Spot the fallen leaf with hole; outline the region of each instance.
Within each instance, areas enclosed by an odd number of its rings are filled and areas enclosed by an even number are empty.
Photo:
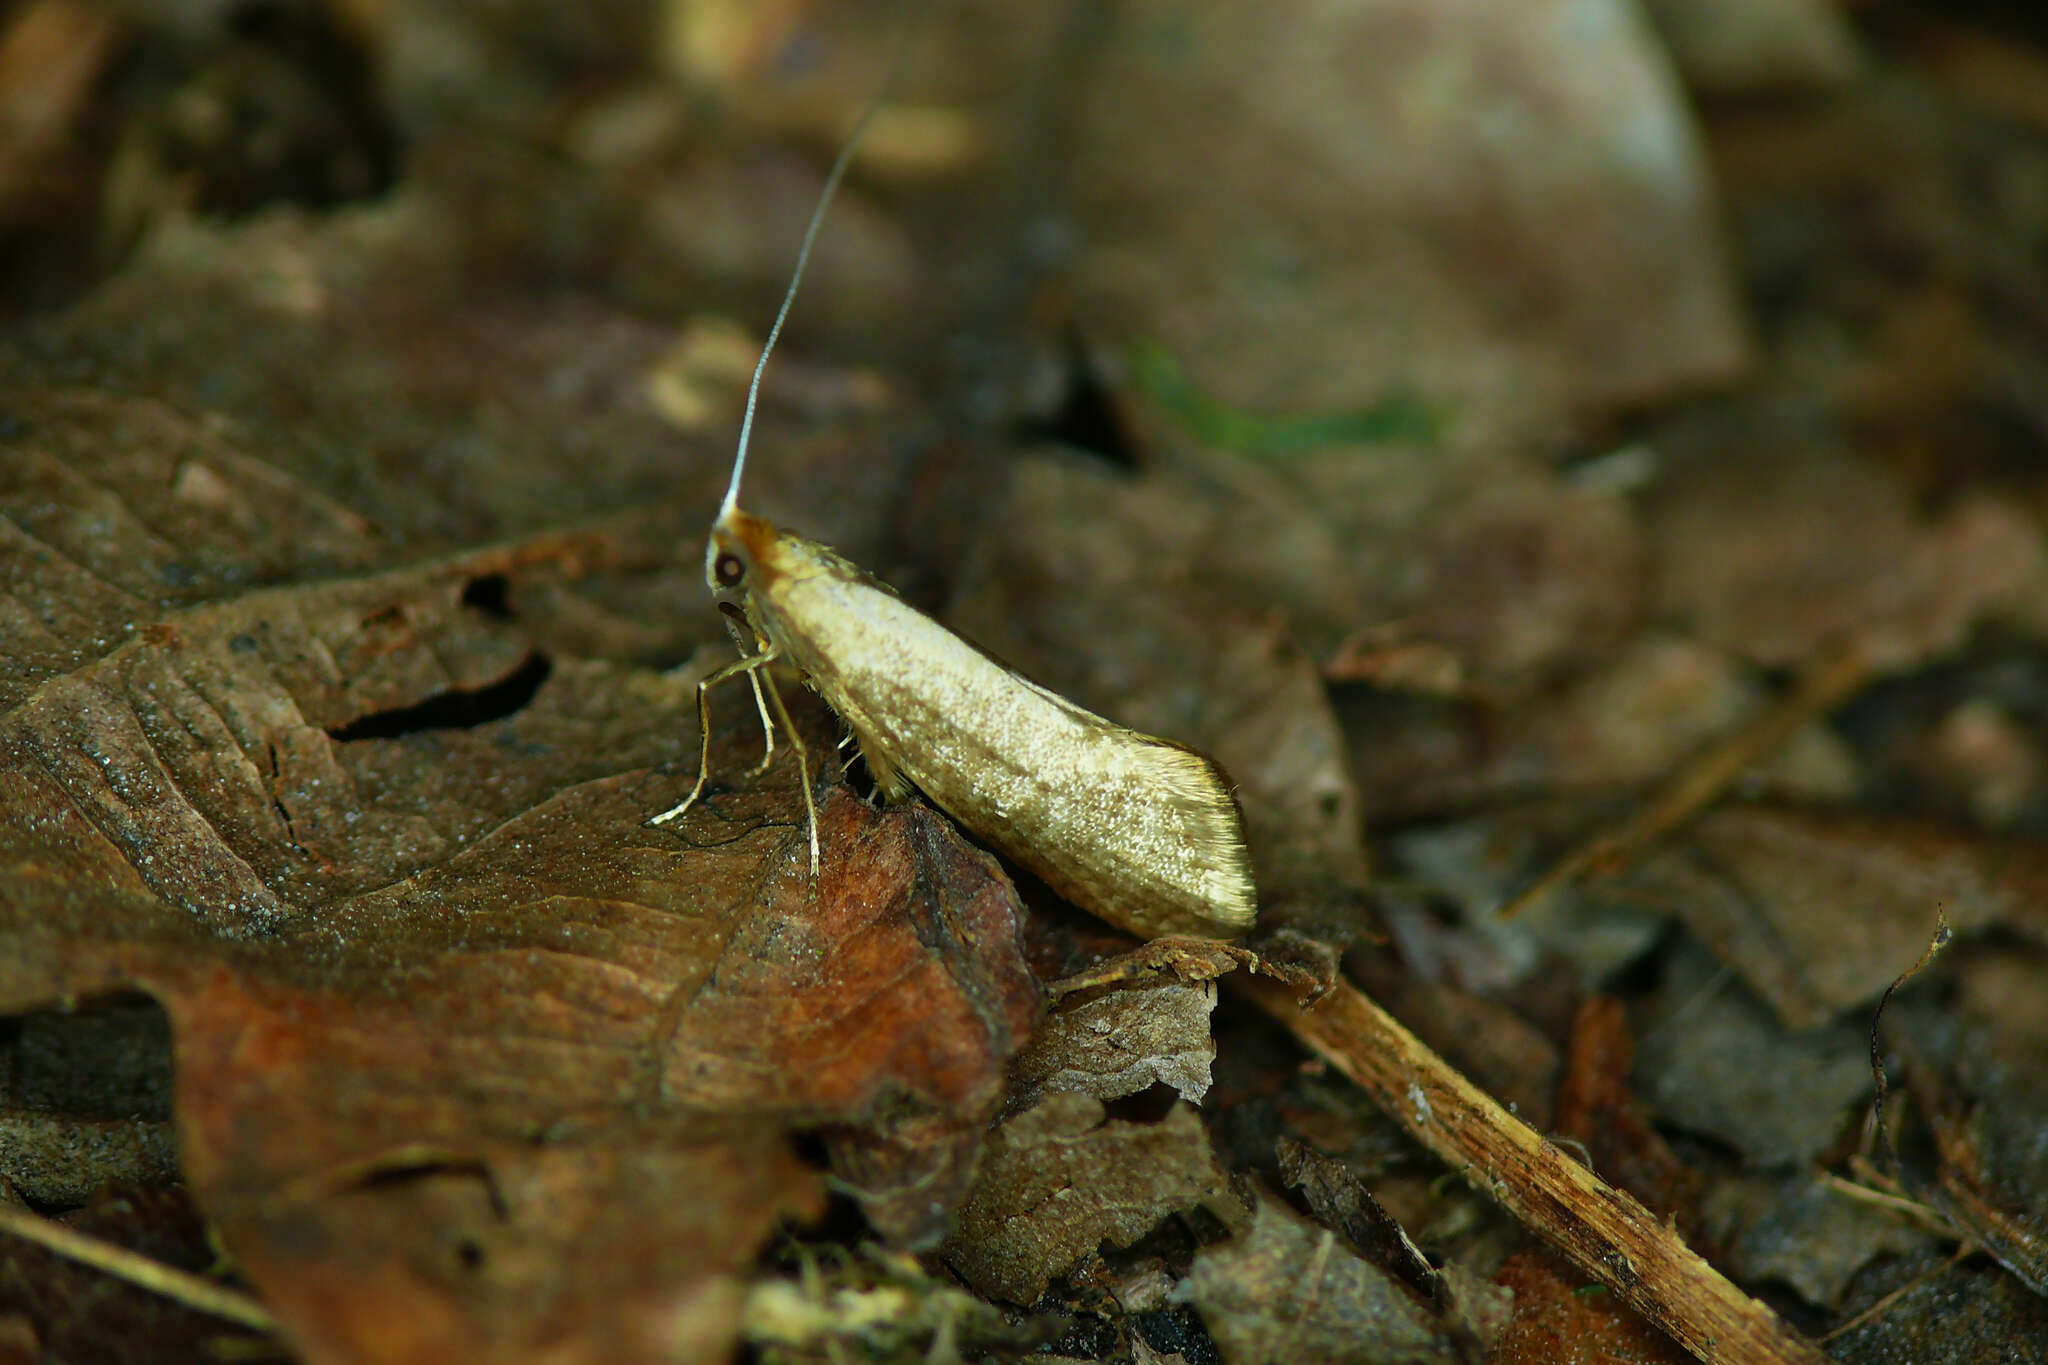
[[[1227,1224],[1241,1221],[1242,1209],[1212,1151],[1197,1114],[1181,1103],[1152,1123],[1106,1118],[1101,1101],[1077,1093],[1056,1093],[1004,1121],[991,1136],[976,1183],[961,1204],[945,1253],[950,1264],[979,1292],[1026,1306],[1038,1300],[1053,1277],[1067,1272],[1105,1243],[1127,1247],[1174,1213],[1203,1207]]]
[[[725,1350],[737,1330],[744,1271],[777,1223],[821,1208],[821,1182],[789,1146],[792,1132],[917,1112],[938,1127],[926,1154],[956,1186],[1039,1004],[1021,953],[1015,895],[993,862],[921,808],[878,813],[836,786],[819,803],[825,873],[812,883],[793,764],[744,780],[758,728],[738,707],[713,754],[721,777],[700,809],[674,829],[643,824],[680,794],[696,758],[688,687],[637,668],[548,656],[500,600],[534,577],[565,581],[620,552],[604,526],[366,572],[379,547],[364,525],[276,470],[218,446],[159,406],[88,394],[41,404],[34,434],[4,462],[12,611],[35,627],[7,631],[0,658],[11,708],[0,714],[1,1011],[139,989],[161,1001],[173,1025],[182,1168],[199,1203],[302,1351],[327,1358],[697,1358]],[[175,502],[197,490],[202,509],[180,521]]]

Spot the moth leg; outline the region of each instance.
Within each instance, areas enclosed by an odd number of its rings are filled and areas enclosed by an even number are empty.
[[[775,730],[763,692],[759,669],[749,670],[749,679],[765,735],[764,756],[749,772],[749,777],[758,777],[765,773],[772,764],[775,741]]]
[[[757,700],[760,696],[759,670],[778,656],[776,651],[770,649],[745,656],[731,664],[717,670],[700,681],[697,687],[697,696],[701,737],[699,772],[691,790],[681,802],[648,820],[649,825],[659,825],[680,817],[700,798],[708,782],[710,744],[709,693],[711,688],[743,673],[753,679]],[[769,723],[765,705],[762,711],[764,726]],[[772,753],[772,727],[770,727],[770,744]]]
[[[801,787],[807,814],[811,872],[814,880],[818,873],[820,860],[820,850],[817,817],[809,775],[808,752],[790,716],[771,675],[766,681],[766,694],[772,705],[776,716],[782,725],[799,764]]]
[[[722,602],[718,605],[727,630],[742,658],[774,656],[773,648],[752,626],[741,609],[731,603]],[[764,733],[764,757],[749,772],[749,777],[759,777],[772,765],[775,741],[775,731],[762,690],[759,670],[750,670],[749,679]]]

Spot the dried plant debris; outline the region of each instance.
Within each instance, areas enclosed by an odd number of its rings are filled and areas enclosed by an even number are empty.
[[[1663,1120],[1725,1140],[1751,1161],[1764,1166],[1811,1161],[1852,1129],[1871,1091],[1866,1027],[1852,1021],[1790,1033],[1733,975],[1696,948],[1674,955],[1662,985],[1637,1026],[1638,1093]],[[1756,1057],[1772,1058],[1769,1067],[1756,1066]]]
[[[1927,1225],[1881,1199],[1868,1198],[1839,1181],[1803,1172],[1721,1180],[1702,1208],[1703,1234],[1724,1251],[1729,1269],[1747,1283],[1774,1282],[1788,1286],[1809,1303],[1821,1308],[1839,1309],[1859,1273],[1879,1259],[1913,1255],[1935,1243],[1936,1235]]]
[[[1961,963],[1961,997],[1954,1013],[1932,1009],[1925,1000],[1907,1000],[1883,1031],[1903,1061],[1907,1089],[1924,1121],[1928,1158],[1902,1161],[1904,1189],[1940,1214],[1963,1244],[1983,1250],[2034,1292],[2048,1296],[2048,1226],[2038,1194],[2048,1162],[2039,1139],[2048,1110],[2048,1090],[2039,1083],[2048,1054],[2040,1028],[2044,967],[2038,956]]]
[[[0,1238],[0,1322],[20,1329],[13,1340],[0,1325],[0,1336],[21,1360],[89,1361],[146,1358],[168,1362],[217,1360],[228,1351],[246,1351],[255,1359],[282,1358],[281,1345],[12,1237]],[[185,1192],[166,1185],[145,1187],[123,1184],[103,1187],[62,1219],[68,1229],[144,1255],[157,1263],[192,1272],[206,1271],[219,1260],[205,1222]]]
[[[38,396],[35,425],[6,457],[11,604],[32,629],[8,633],[0,827],[7,885],[0,995],[8,1009],[140,989],[161,1002],[173,1025],[181,1169],[248,1273],[307,1350],[400,1359],[520,1353],[544,1341],[578,1341],[606,1354],[719,1351],[736,1333],[741,1271],[778,1221],[819,1208],[819,1182],[787,1144],[794,1130],[916,1109],[945,1118],[951,1136],[925,1153],[944,1203],[1038,1008],[1008,881],[926,810],[878,815],[836,788],[819,804],[829,875],[814,886],[796,858],[805,812],[786,759],[749,787],[727,782],[678,830],[643,827],[686,783],[653,764],[694,762],[686,687],[624,664],[548,657],[516,608],[521,583],[621,562],[620,537],[599,527],[374,571],[387,548],[359,516],[155,404],[77,393]],[[728,730],[713,757],[736,776],[749,766]]]
[[[1942,822],[1734,805],[1702,816],[1669,850],[1654,855],[1613,885],[1589,892],[1596,898],[1674,909],[1690,930],[1727,962],[1791,1029],[1811,1028],[1871,1003],[1925,943],[1937,905],[1963,935],[1999,928],[2039,943],[2048,934],[2043,891],[2048,889],[2048,852],[2035,840],[1980,835]]]
[[[842,727],[787,688],[816,782],[819,877],[789,745],[768,761],[746,689],[716,697],[705,799],[673,826],[645,827],[697,774],[693,684],[730,655],[700,564],[751,362],[842,129],[884,77],[897,29],[869,5],[596,0],[581,6],[19,0],[0,14],[0,779],[0,1197],[247,1289],[284,1328],[224,1349],[315,1360],[861,1358],[1664,1359],[1624,1298],[1713,1354],[1666,1286],[1690,1286],[1795,1361],[1817,1352],[1745,1295],[1763,1294],[1844,1360],[2006,1359],[2042,1338],[2048,764],[2047,385],[2048,33],[2028,15],[1796,0],[1293,5],[1272,25],[1230,8],[937,6],[832,214],[762,402],[751,487],[765,515],[845,551],[1042,684],[1221,759],[1245,808],[1265,914],[1247,946],[1125,941],[1075,923],[924,806],[878,809],[829,759]],[[214,1359],[218,1325],[0,1240],[0,1357]],[[1731,752],[1747,769],[1525,918],[1494,915],[1533,873]],[[1868,1143],[1870,1008],[1924,943],[1939,906],[1959,936],[1878,1028],[1897,1161]],[[1624,1267],[1572,1240],[1577,1271],[1530,1249],[1526,1228],[1592,1225],[1617,1185],[1652,1205]],[[1476,1135],[1516,1136],[1564,1194],[1534,1202],[1491,1156],[1469,1185],[1441,1180]],[[1841,659],[1859,663],[1762,753],[1735,743]],[[1650,1265],[1667,1219],[1740,1286]]]
[[[1228,1225],[1243,1221],[1243,1207],[1226,1173],[1219,1168],[1195,1110],[1178,1103],[1155,1123],[1108,1118],[1100,1101],[1079,1093],[1055,1093],[1003,1121],[991,1136],[976,1183],[961,1204],[945,1252],[948,1262],[979,1292],[1017,1304],[1034,1304],[1053,1280],[1105,1245],[1129,1246],[1171,1215],[1201,1209]]]
[[[1560,1359],[1645,1362],[1649,1365],[1674,1365],[1691,1359],[1674,1344],[1650,1330],[1599,1285],[1590,1286],[1547,1254],[1526,1251],[1510,1259],[1494,1278],[1514,1291],[1517,1312],[1488,1359],[1515,1365],[1547,1365]]]
[[[1215,981],[1185,982],[1167,979],[1066,999],[1051,1012],[1011,1064],[1011,1103],[1023,1106],[1050,1092],[1076,1092],[1105,1101],[1139,1093],[1156,1084],[1168,1085],[1188,1101],[1199,1102],[1208,1091],[1216,1046],[1208,1025],[1218,996]]]
[[[1448,1362],[1464,1359],[1457,1337],[1403,1283],[1352,1252],[1329,1230],[1315,1226],[1269,1195],[1258,1196],[1248,1229],[1242,1236],[1200,1251],[1184,1292],[1203,1316],[1226,1359],[1252,1361],[1283,1358],[1303,1362]]]
[[[1018,1321],[975,1296],[926,1274],[913,1258],[866,1245],[855,1255],[822,1262],[798,1247],[796,1278],[761,1280],[749,1290],[744,1312],[744,1338],[768,1360],[787,1365],[802,1361],[839,1361],[849,1357],[879,1360],[944,1358],[948,1351],[1002,1350],[1025,1352],[1048,1343],[1050,1322]]]

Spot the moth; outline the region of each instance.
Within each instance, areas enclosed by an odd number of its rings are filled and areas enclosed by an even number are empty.
[[[1213,761],[1185,746],[1123,728],[1022,677],[900,599],[894,591],[829,548],[746,512],[737,502],[762,374],[791,307],[820,225],[873,105],[832,166],[807,229],[787,291],[753,373],[729,485],[708,537],[705,579],[742,657],[698,684],[703,744],[697,781],[684,800],[649,823],[677,819],[703,795],[709,771],[709,690],[744,673],[753,687],[771,758],[777,721],[797,754],[809,824],[811,864],[815,876],[820,850],[807,754],[767,669],[778,661],[794,668],[848,726],[883,796],[900,801],[916,790],[976,836],[1028,869],[1073,903],[1142,938],[1171,934],[1231,938],[1251,927],[1257,901],[1240,808],[1226,776]]]

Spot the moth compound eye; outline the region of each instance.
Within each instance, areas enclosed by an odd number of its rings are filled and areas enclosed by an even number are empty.
[[[739,586],[745,576],[745,566],[738,556],[728,551],[718,556],[713,567],[716,580],[721,587],[731,588]]]

